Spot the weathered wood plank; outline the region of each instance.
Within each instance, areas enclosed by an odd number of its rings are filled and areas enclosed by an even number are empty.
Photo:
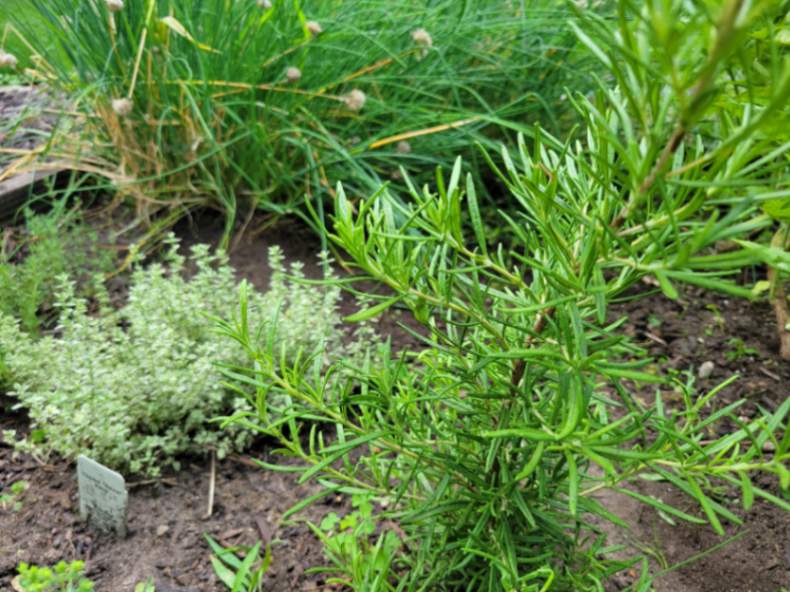
[[[49,171],[29,172],[16,175],[0,183],[0,220],[4,221],[12,217],[31,195],[35,191],[41,187],[47,179],[53,178],[65,171]]]

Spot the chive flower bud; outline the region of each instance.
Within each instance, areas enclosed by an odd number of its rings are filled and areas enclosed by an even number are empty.
[[[0,68],[16,69],[18,62],[17,58],[13,55],[4,51],[0,51]]]
[[[426,29],[422,28],[418,28],[411,32],[411,37],[415,44],[421,48],[420,53],[420,58],[426,57],[430,48],[433,46],[433,39]]]
[[[397,143],[397,152],[401,154],[408,154],[412,152],[412,148],[409,142],[404,140]]]
[[[108,10],[112,13],[116,13],[121,11],[124,7],[124,0],[105,0],[106,6]]]
[[[289,83],[294,83],[300,80],[302,76],[302,73],[300,69],[296,67],[288,67],[286,71],[286,78]]]
[[[433,46],[432,36],[428,33],[426,29],[422,28],[418,28],[411,33],[412,40],[418,45],[427,48],[429,48]]]
[[[111,104],[113,110],[117,115],[121,117],[125,117],[129,115],[133,109],[133,105],[132,101],[126,98],[122,98],[118,99],[114,99]]]
[[[350,93],[343,98],[344,102],[349,109],[356,112],[360,111],[364,107],[366,100],[366,96],[364,92],[358,89],[353,89]]]
[[[321,26],[318,22],[314,21],[309,21],[306,23],[306,27],[313,37],[316,37],[321,34],[323,30]]]

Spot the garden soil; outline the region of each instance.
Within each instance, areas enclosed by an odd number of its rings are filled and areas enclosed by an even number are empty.
[[[0,591],[10,590],[16,565],[22,561],[48,565],[62,559],[84,559],[99,592],[131,592],[135,583],[152,578],[158,592],[211,592],[223,589],[212,572],[204,532],[226,545],[248,545],[260,540],[271,543],[274,560],[264,588],[269,592],[337,590],[310,569],[325,562],[320,547],[304,522],[284,523],[281,516],[292,505],[317,491],[312,485],[298,485],[296,475],[268,472],[254,466],[253,457],[276,461],[265,442],[248,454],[217,462],[214,511],[206,518],[210,475],[209,456],[184,460],[184,469],[157,482],[130,482],[129,535],[124,541],[92,534],[79,519],[75,466],[55,459],[44,464],[28,456],[14,456],[9,448],[0,446],[0,492],[17,480],[30,482],[18,511],[0,509]],[[615,314],[628,316],[626,330],[666,368],[696,372],[703,363],[712,362],[712,373],[698,385],[708,389],[737,371],[742,378],[721,393],[717,406],[744,397],[749,402],[742,413],[752,415],[762,408],[773,410],[787,397],[790,386],[790,364],[779,359],[771,312],[767,305],[747,303],[700,292],[688,292],[676,303],[658,295],[615,306]],[[740,527],[730,526],[730,534],[742,533],[738,539],[659,579],[658,592],[777,592],[790,586],[790,515],[758,502]],[[702,527],[668,524],[652,510],[610,495],[603,501],[634,525],[630,532],[616,534],[618,542],[638,545],[656,558],[654,566],[674,565],[720,544],[724,540]],[[307,274],[318,274],[315,239],[296,228],[283,228],[243,241],[230,259],[240,275],[265,290],[269,274],[265,264],[267,248],[279,243],[289,260],[307,261]],[[330,495],[307,509],[302,518],[317,521],[328,511],[346,512],[348,499]],[[397,347],[415,347],[418,339],[397,327],[402,319],[392,315],[379,330],[392,335]],[[0,429],[27,429],[25,417],[10,410],[11,399],[0,397]],[[694,513],[693,504],[655,483],[643,490]],[[219,233],[210,227],[196,235],[182,228],[185,242],[217,240]],[[626,588],[637,574],[622,574],[613,582],[612,591]]]
[[[774,411],[790,395],[790,362],[780,359],[773,311],[767,303],[754,303],[697,290],[687,290],[679,301],[672,301],[658,294],[615,307],[615,312],[628,318],[625,329],[665,370],[690,371],[697,377],[703,364],[713,370],[707,378],[696,380],[698,393],[707,392],[734,374],[741,376],[714,399],[716,409],[741,399],[747,400],[739,414],[745,418],[756,417],[760,409]],[[602,501],[613,511],[635,527],[629,532],[611,532],[613,541],[637,545],[654,558],[653,567],[659,571],[701,555],[705,556],[668,573],[657,581],[657,592],[785,592],[790,589],[790,513],[783,512],[766,502],[757,501],[749,513],[737,512],[743,519],[743,526],[725,525],[728,537],[720,537],[708,527],[699,527],[683,523],[673,526],[660,517],[657,512],[624,495],[605,494]],[[654,496],[687,512],[704,518],[695,503],[664,483],[644,483],[638,487],[642,493]],[[612,590],[624,589],[638,574],[634,571],[616,578]],[[773,479],[761,479],[755,484],[776,494],[779,486]],[[738,489],[721,494],[735,507],[740,503]],[[663,392],[667,405],[680,404],[678,393]],[[735,426],[724,425],[717,432],[722,435]],[[645,392],[643,398],[653,397],[655,393]],[[739,537],[727,544],[729,537]]]

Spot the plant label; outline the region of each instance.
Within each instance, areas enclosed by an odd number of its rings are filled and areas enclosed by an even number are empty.
[[[115,472],[85,456],[80,455],[77,460],[80,507],[81,517],[88,522],[95,529],[102,532],[113,532],[121,537],[125,537],[126,531],[128,496],[124,479],[119,473]]]

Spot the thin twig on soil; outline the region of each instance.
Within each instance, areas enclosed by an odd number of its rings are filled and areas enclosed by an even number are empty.
[[[259,469],[261,468],[260,464],[256,463],[253,459],[249,457],[236,454],[232,454],[227,456],[228,459],[253,468]]]
[[[210,477],[207,512],[205,518],[206,519],[212,518],[215,492],[216,474],[216,453],[213,449],[211,452]]]
[[[268,522],[264,521],[262,517],[255,515],[254,520],[262,541],[264,545],[268,545],[272,539],[272,534],[271,529]]]
[[[174,487],[177,486],[177,482],[173,479],[167,478],[154,478],[156,479],[151,479],[127,483],[127,487],[131,488],[157,484],[161,484],[163,483]]]

